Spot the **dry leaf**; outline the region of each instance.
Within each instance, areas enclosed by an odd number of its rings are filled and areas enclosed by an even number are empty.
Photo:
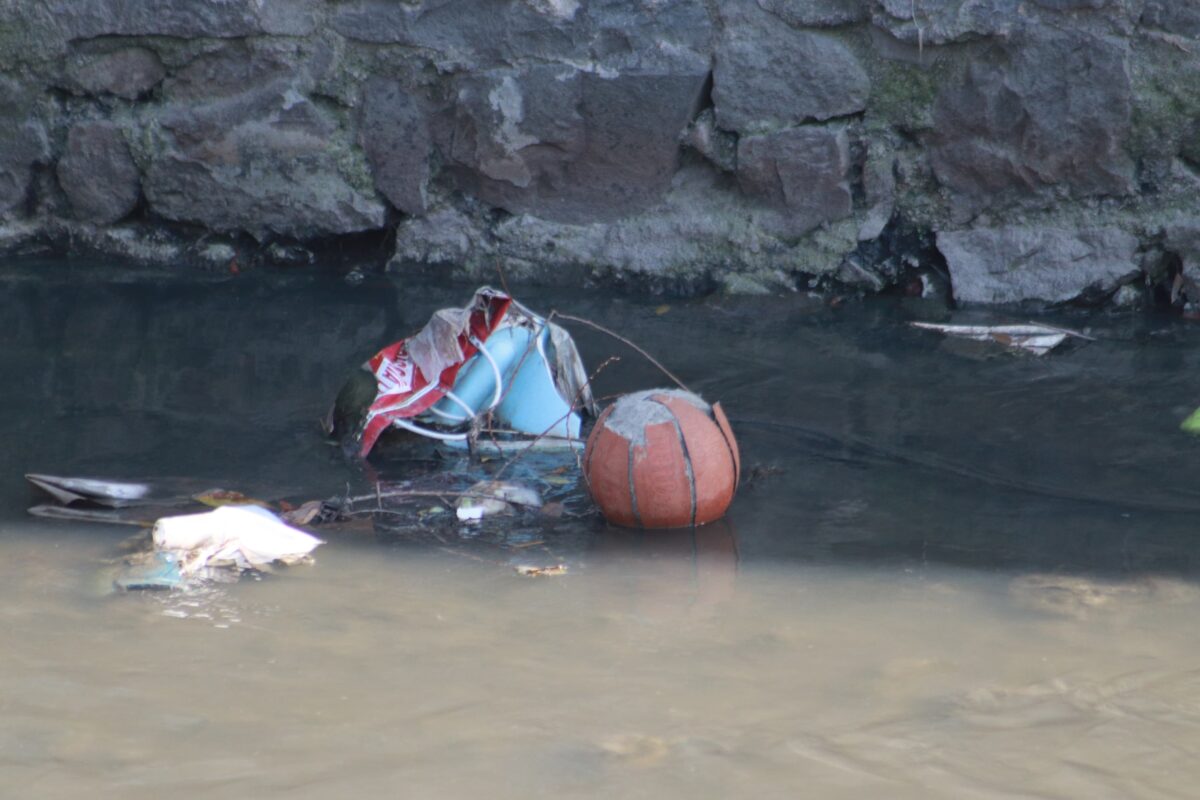
[[[264,502],[250,497],[238,491],[218,489],[212,489],[192,496],[193,500],[206,506],[214,508],[231,505],[253,505],[267,508],[268,504]]]

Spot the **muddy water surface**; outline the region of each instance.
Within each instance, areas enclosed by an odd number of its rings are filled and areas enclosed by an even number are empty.
[[[594,518],[523,522],[478,533],[442,521],[416,532],[395,524],[329,531],[314,566],[188,593],[111,594],[109,567],[129,529],[29,520],[24,471],[187,478],[274,496],[322,497],[407,477],[416,467],[397,458],[366,472],[346,464],[315,427],[347,369],[377,346],[417,328],[435,307],[462,302],[470,290],[275,275],[154,280],[92,264],[12,265],[0,282],[0,608],[0,797],[585,797],[1193,797],[1200,778],[1200,644],[1196,638],[1200,444],[1176,429],[1195,403],[1200,331],[1156,316],[1062,317],[1060,323],[1089,327],[1099,341],[1036,360],[951,344],[903,323],[944,317],[935,308],[887,301],[835,308],[803,298],[670,301],[523,293],[530,306],[578,312],[629,334],[733,416],[750,476],[727,521],[695,530],[643,535],[609,529]],[[577,334],[587,362],[623,355],[598,381],[601,395],[661,382],[652,369],[598,334]],[[567,563],[563,577],[523,579],[514,564]]]

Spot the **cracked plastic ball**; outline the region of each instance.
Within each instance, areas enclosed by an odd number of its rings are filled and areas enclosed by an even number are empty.
[[[624,396],[600,415],[588,439],[582,467],[592,497],[610,523],[626,527],[667,528],[701,525],[721,518],[731,504],[740,474],[740,459],[737,444],[720,404],[710,405],[693,393],[669,389],[655,389]]]

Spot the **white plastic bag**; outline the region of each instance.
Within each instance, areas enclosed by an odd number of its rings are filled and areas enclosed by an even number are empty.
[[[177,556],[182,576],[193,576],[210,567],[233,567],[239,569],[263,569],[273,563],[295,564],[309,559],[312,551],[323,542],[310,534],[287,525],[272,512],[254,505],[227,505],[206,513],[161,518],[154,524],[153,541],[156,549]]]

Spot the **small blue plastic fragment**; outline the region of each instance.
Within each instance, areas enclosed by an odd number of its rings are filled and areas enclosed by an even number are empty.
[[[149,590],[168,590],[180,587],[183,583],[183,578],[180,572],[178,563],[171,554],[156,552],[143,562],[126,565],[114,579],[114,584],[118,589],[126,591]]]

